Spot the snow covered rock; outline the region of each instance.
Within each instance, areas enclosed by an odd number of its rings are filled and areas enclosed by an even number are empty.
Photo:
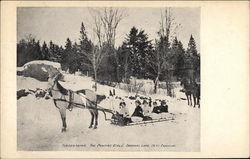
[[[20,75],[21,74],[24,75],[26,77],[31,77],[36,79],[40,81],[47,81],[48,77],[58,73],[61,69],[61,67],[60,63],[43,60],[35,60],[37,61],[32,61],[25,64],[23,67],[22,73],[20,73],[20,71],[18,71]]]
[[[24,89],[20,89],[22,90],[18,90],[17,93],[17,99],[21,99],[19,98],[24,97],[28,95],[29,94],[31,93],[29,92],[28,92]]]

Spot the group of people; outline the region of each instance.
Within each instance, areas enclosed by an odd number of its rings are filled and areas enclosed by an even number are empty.
[[[144,121],[151,120],[157,116],[159,117],[159,114],[166,113],[168,113],[168,106],[165,101],[161,101],[160,105],[155,101],[152,103],[151,99],[149,102],[147,100],[143,100],[143,102],[139,101],[141,100],[136,100],[135,103],[136,107],[134,111],[131,116],[130,116],[128,108],[125,102],[121,101],[119,105],[120,107],[119,112],[116,112],[113,116],[112,118],[118,120],[118,123],[122,125],[126,125],[129,123],[139,121]]]

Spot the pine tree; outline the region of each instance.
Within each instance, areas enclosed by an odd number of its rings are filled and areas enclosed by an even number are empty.
[[[45,41],[44,42],[42,46],[42,59],[45,60],[49,60],[49,50]]]
[[[80,40],[80,50],[83,51],[87,52],[88,53],[90,52],[92,48],[91,41],[88,39],[86,30],[84,25],[82,21],[81,25],[80,34],[79,42]]]
[[[25,39],[20,40],[18,44],[17,45],[17,65],[20,66],[21,66],[30,61],[37,60],[38,60],[42,59],[42,55],[41,51],[40,42],[36,40],[34,36],[30,34],[31,35],[26,36]]]
[[[42,54],[40,45],[40,41],[38,40],[35,44],[34,50],[35,54],[35,59],[37,60],[41,60],[42,58]]]
[[[194,39],[192,35],[192,33],[189,41],[187,50],[187,54],[190,55],[196,56],[197,54],[196,44]]]
[[[174,66],[174,75],[178,77],[182,77],[182,70],[184,66],[184,55],[185,51],[183,47],[182,42],[177,40],[177,38],[176,36],[172,44],[171,50],[174,58],[173,59],[172,63]]]
[[[150,40],[148,40],[148,35],[143,31],[145,30],[138,31],[138,29],[134,27],[132,27],[130,31],[129,36],[128,34],[124,43],[125,46],[124,47],[128,48],[128,49],[130,53],[130,61],[129,61],[131,68],[132,75],[138,78],[145,78],[148,76],[147,71],[147,64],[149,61],[148,56],[152,50],[152,45]]]
[[[69,69],[70,65],[70,63],[72,60],[72,54],[71,56],[72,52],[72,47],[73,49],[72,45],[72,41],[68,38],[67,37],[65,47],[62,58],[62,69],[66,70]],[[70,69],[69,71],[71,71]]]
[[[79,69],[84,72],[88,72],[92,71],[90,64],[91,66],[91,64],[87,57],[83,54],[91,54],[93,44],[92,46],[92,44],[91,40],[88,39],[87,32],[83,23],[82,21],[81,25],[80,32],[79,44],[80,42],[78,49],[79,49],[78,52],[79,54],[78,59],[79,57],[78,63]]]

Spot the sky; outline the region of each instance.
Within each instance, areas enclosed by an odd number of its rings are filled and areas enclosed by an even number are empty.
[[[79,42],[81,22],[83,22],[86,28],[89,37],[93,40],[94,35],[93,30],[93,22],[88,8],[52,7],[22,7],[17,9],[17,41],[25,37],[25,35],[31,34],[35,36],[37,40],[49,42],[51,40],[56,44],[60,45],[65,46],[66,39],[69,38],[74,42]],[[129,34],[130,29],[134,26],[140,30],[145,30],[149,37],[149,40],[154,40],[158,38],[157,33],[159,30],[160,24],[161,12],[165,8],[123,8],[126,12],[127,16],[120,22],[117,29],[116,46],[119,46],[124,40],[127,34]],[[192,34],[196,42],[197,48],[199,51],[200,43],[200,8],[192,8],[172,8],[172,12],[176,23],[181,24],[179,28],[176,33],[177,38],[183,43],[184,48],[186,48],[191,35]]]

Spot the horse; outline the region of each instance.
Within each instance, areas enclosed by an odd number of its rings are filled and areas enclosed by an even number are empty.
[[[188,101],[188,105],[191,105],[192,107],[192,97],[193,95],[194,104],[194,108],[197,104],[199,109],[200,107],[200,85],[198,84],[194,81],[189,80],[185,78],[181,81],[181,86],[183,86],[184,90],[184,92],[186,95]]]
[[[58,109],[59,110],[62,122],[62,132],[65,132],[67,127],[66,118],[66,110],[72,111],[73,107],[77,107],[86,108],[88,109],[91,115],[91,122],[89,128],[93,128],[96,129],[98,124],[98,111],[97,104],[99,104],[102,100],[106,98],[106,96],[104,95],[98,95],[93,91],[88,89],[84,89],[76,91],[69,90],[64,88],[58,81],[63,81],[63,75],[59,73],[57,74],[48,78],[48,91],[52,98],[53,98],[54,104]],[[94,127],[93,126],[94,123]]]
[[[194,108],[197,104],[199,109],[200,107],[200,84],[198,84],[195,82],[193,82],[193,93],[192,91],[194,102]]]
[[[190,103],[192,107],[192,88],[190,81],[188,79],[184,78],[181,82],[181,86],[183,86],[185,95],[186,95],[188,101],[188,105],[190,105]]]

